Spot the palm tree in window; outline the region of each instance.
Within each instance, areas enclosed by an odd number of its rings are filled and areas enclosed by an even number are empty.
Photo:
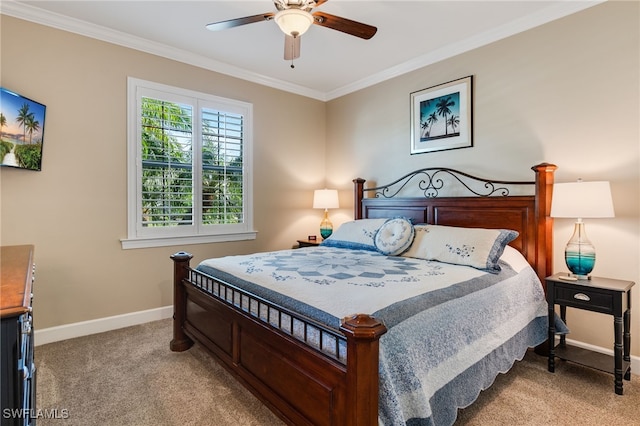
[[[152,98],[142,98],[142,132],[141,136],[142,146],[142,210],[143,226],[172,226],[192,223],[192,175],[190,142],[183,144],[181,140],[190,141],[192,126],[190,109],[183,109],[179,104]]]

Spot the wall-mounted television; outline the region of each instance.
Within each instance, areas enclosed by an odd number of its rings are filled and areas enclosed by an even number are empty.
[[[42,163],[43,142],[46,106],[40,103],[25,97],[5,88],[0,88],[0,166],[40,171]]]

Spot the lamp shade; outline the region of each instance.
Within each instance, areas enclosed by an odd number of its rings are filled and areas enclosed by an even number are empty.
[[[338,191],[334,189],[320,189],[320,190],[314,190],[313,208],[328,209],[339,208]]]
[[[300,36],[306,32],[313,23],[314,18],[309,12],[299,9],[291,8],[289,9],[284,9],[277,12],[274,19],[282,31],[286,34],[295,37]]]
[[[567,218],[607,218],[614,217],[614,211],[609,181],[601,181],[587,182],[577,181],[579,182],[563,183],[554,184],[551,210],[550,217]]]

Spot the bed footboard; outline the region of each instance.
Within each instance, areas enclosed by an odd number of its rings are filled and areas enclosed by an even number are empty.
[[[221,280],[206,276],[190,268],[191,254],[180,252],[170,256],[174,262],[174,311],[173,338],[170,344],[171,351],[185,351],[197,342],[205,348],[246,387],[287,423],[298,425],[375,425],[378,418],[378,381],[379,339],[386,331],[385,325],[368,315],[359,314],[343,319],[340,331],[328,329],[285,309],[258,298]],[[258,304],[258,311],[267,310],[266,319],[252,312],[249,307]],[[317,335],[319,343],[311,344],[305,341],[308,333]],[[302,338],[293,331],[293,323],[303,330]],[[336,348],[333,355],[322,350],[325,345]]]

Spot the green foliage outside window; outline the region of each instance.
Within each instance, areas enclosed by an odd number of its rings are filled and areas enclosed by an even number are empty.
[[[233,224],[242,223],[244,218],[243,199],[243,155],[242,151],[243,133],[243,120],[241,116],[229,114],[223,112],[205,109],[202,114],[203,128],[203,167],[202,184],[203,224]]]
[[[193,111],[189,106],[148,98],[142,98],[142,226],[175,226],[193,223],[194,194]],[[242,116],[237,129],[229,129],[229,119],[224,113],[213,111],[204,111],[202,124],[202,223],[206,225],[243,223]]]

